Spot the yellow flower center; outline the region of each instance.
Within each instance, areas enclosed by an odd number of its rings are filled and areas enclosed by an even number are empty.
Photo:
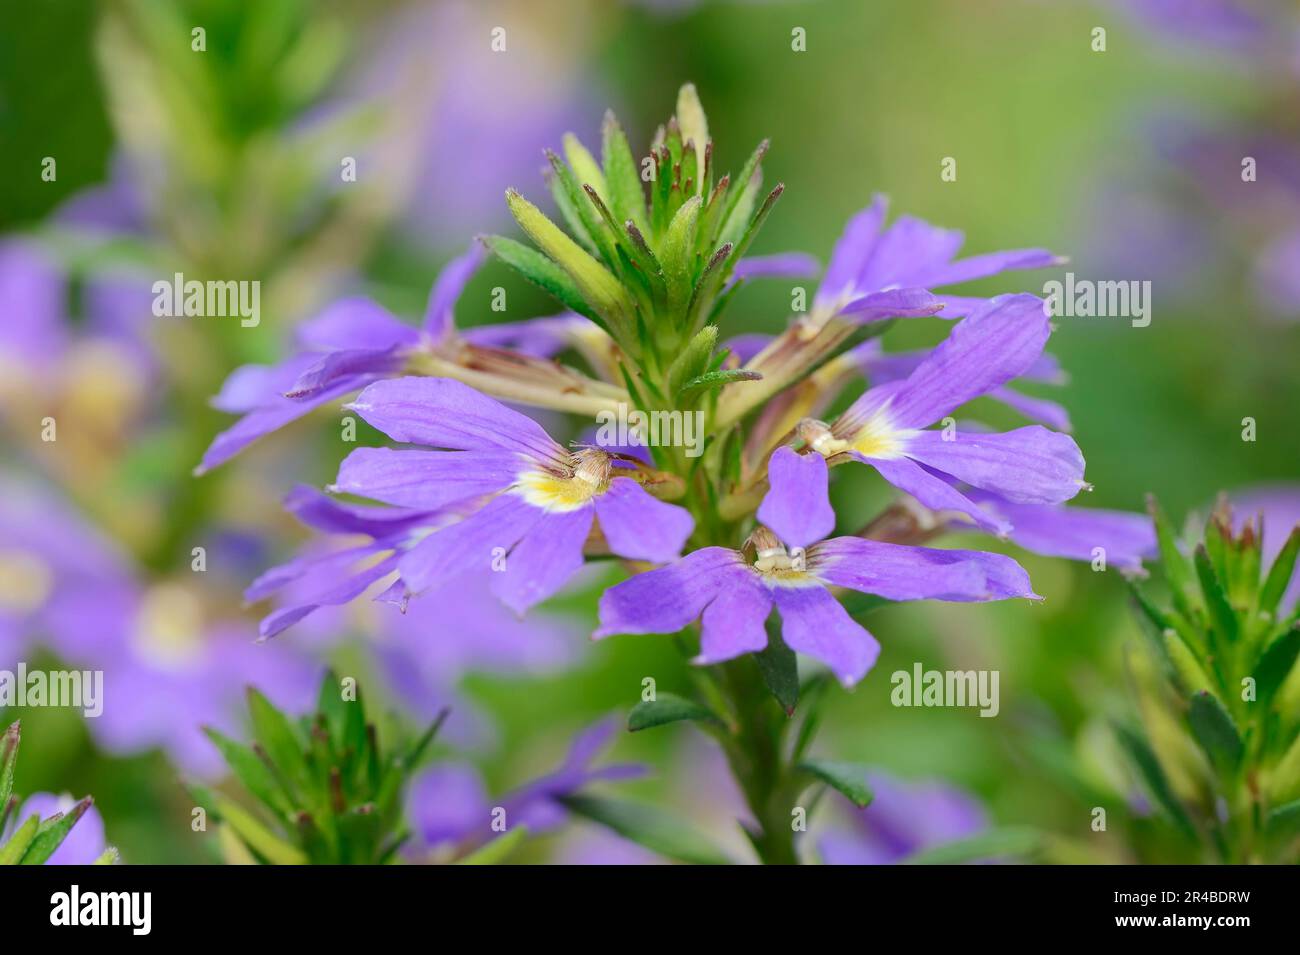
[[[0,550],[0,609],[18,614],[33,612],[43,605],[53,589],[54,581],[53,574],[45,562],[30,552],[15,550]]]
[[[164,583],[151,588],[145,595],[137,617],[133,635],[135,645],[143,654],[156,663],[165,666],[182,665],[198,656],[203,644],[202,631],[204,617],[201,602],[196,593],[180,584]]]
[[[594,498],[607,489],[610,472],[609,456],[604,452],[593,448],[576,453],[571,474],[565,475],[539,468],[531,469],[520,474],[512,491],[519,494],[531,505],[548,511],[559,512],[573,511],[585,506]]]

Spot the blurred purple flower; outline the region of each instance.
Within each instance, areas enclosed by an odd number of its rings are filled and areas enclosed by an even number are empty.
[[[444,853],[449,849],[460,855],[492,840],[517,825],[526,825],[533,834],[550,832],[562,825],[568,813],[560,800],[596,782],[625,780],[645,775],[645,767],[638,764],[613,764],[593,768],[594,760],[609,743],[616,728],[614,721],[607,720],[587,728],[576,737],[564,762],[555,770],[493,801],[479,775],[472,767],[442,763],[419,773],[411,783],[407,804],[416,844],[411,851],[415,855]]]
[[[819,850],[824,863],[832,865],[868,865],[897,863],[922,850],[978,834],[988,826],[987,814],[979,802],[971,796],[945,783],[903,781],[872,772],[867,777],[875,798],[865,809],[845,808],[840,813],[848,817],[849,825],[834,825],[819,840]]]

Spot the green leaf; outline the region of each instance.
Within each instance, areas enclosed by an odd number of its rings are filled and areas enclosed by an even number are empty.
[[[572,169],[577,182],[581,185],[590,185],[603,198],[608,199],[609,193],[605,178],[598,163],[592,155],[573,133],[565,133],[562,139],[562,146],[566,160]]]
[[[528,836],[529,830],[526,825],[520,824],[513,827],[506,833],[496,838],[469,854],[456,861],[457,865],[495,865],[503,863],[522,843]]]
[[[1213,567],[1206,547],[1202,544],[1196,548],[1194,559],[1195,567],[1210,618],[1216,632],[1223,635],[1228,643],[1235,642],[1239,633],[1238,618],[1228,599],[1226,592]]]
[[[542,251],[566,272],[576,285],[583,299],[616,330],[626,331],[629,327],[634,307],[621,283],[599,262],[578,245],[552,222],[535,206],[514,190],[508,190],[507,202],[514,217],[524,231]]]
[[[499,236],[485,236],[481,240],[491,252],[530,282],[549,294],[566,307],[608,328],[604,322],[585,301],[577,286],[566,272],[543,254],[512,239]]]
[[[735,382],[761,380],[761,373],[744,369],[721,369],[697,376],[685,382],[682,386],[680,393],[683,400],[690,401],[699,392],[719,389]]]
[[[1267,832],[1273,836],[1290,834],[1300,828],[1300,798],[1274,808],[1268,813],[1265,823]]]
[[[616,261],[614,247],[619,231],[615,225],[604,229],[596,205],[603,209],[598,190],[593,186],[580,184],[570,169],[551,150],[546,150],[545,155],[551,166],[552,173],[567,201],[568,206],[576,216],[581,225],[581,229],[593,242],[599,255],[608,263]]]
[[[8,726],[0,740],[0,817],[6,812],[13,789],[16,762],[21,736],[21,721],[16,721]],[[0,818],[1,826],[4,818]]]
[[[671,693],[659,692],[656,700],[640,702],[630,711],[626,726],[631,733],[685,720],[709,722],[720,726],[724,723],[711,709],[699,703]]]
[[[1162,646],[1184,691],[1189,695],[1206,691],[1213,692],[1214,684],[1185,640],[1174,629],[1168,628],[1162,635]]]
[[[113,865],[118,863],[120,856],[119,851],[114,847],[109,847],[90,864],[95,865]]]
[[[693,141],[697,158],[697,181],[694,188],[697,193],[702,189],[701,179],[705,164],[705,152],[709,137],[707,119],[694,84],[687,83],[680,88],[677,100],[676,115],[683,139]]]
[[[724,205],[717,223],[718,232],[709,238],[714,240],[738,233],[747,220],[761,184],[761,174],[760,165],[770,145],[770,141],[765,139],[759,144],[743,166],[740,173],[731,181],[731,186],[723,196]]]
[[[1147,506],[1155,527],[1161,563],[1170,587],[1175,605],[1187,618],[1192,617],[1189,599],[1192,590],[1193,570],[1187,559],[1177,547],[1176,538],[1172,528],[1153,495],[1147,497]]]
[[[1146,741],[1133,728],[1120,724],[1115,726],[1116,735],[1134,767],[1152,797],[1185,835],[1196,838],[1195,830],[1185,811],[1170,787],[1158,759]]]
[[[1286,679],[1292,670],[1300,653],[1300,630],[1288,629],[1279,635],[1265,648],[1256,665],[1253,674],[1256,681],[1257,698],[1263,701],[1267,701]]]
[[[258,819],[238,804],[222,796],[214,796],[214,807],[223,822],[227,825],[253,850],[272,864],[293,865],[306,864],[310,861],[301,850],[291,845],[272,832]]]
[[[873,795],[868,783],[866,767],[856,763],[822,760],[805,760],[795,767],[837,790],[859,808],[864,808],[872,802]]]
[[[1234,721],[1220,700],[1210,693],[1203,691],[1192,696],[1189,713],[1189,720],[1194,736],[1215,765],[1227,771],[1235,768],[1243,753],[1243,745]]]
[[[278,813],[283,813],[289,810],[289,804],[280,783],[265,762],[250,748],[226,736],[214,728],[204,726],[203,731],[216,747],[233,773],[254,796]]]
[[[612,111],[607,111],[602,126],[602,156],[605,179],[612,211],[619,221],[632,220],[643,233],[649,230],[649,224],[640,174],[624,132]]]
[[[942,865],[959,864],[989,859],[1021,858],[1032,857],[1040,852],[1045,841],[1043,832],[1027,827],[1007,827],[987,831],[968,838],[945,843],[918,851],[904,860],[904,864]]]
[[[796,655],[782,640],[777,629],[769,626],[768,647],[753,656],[766,686],[789,716],[793,714],[799,700],[799,680]]]
[[[289,719],[282,713],[259,691],[250,686],[247,690],[247,700],[255,738],[261,745],[270,760],[288,782],[297,790],[308,785],[310,778],[303,752],[304,744]],[[286,795],[293,799],[292,791]]]
[[[1271,566],[1261,592],[1258,605],[1260,609],[1274,614],[1294,573],[1300,549],[1300,524],[1291,530],[1286,542]]]
[[[631,840],[669,858],[692,864],[731,864],[731,860],[719,849],[679,819],[651,806],[623,801],[583,795],[560,796],[560,801],[572,812],[591,821],[598,823]]]
[[[18,827],[7,843],[0,847],[0,866],[19,864],[31,843],[35,838],[40,826],[40,819],[36,814],[32,814]]]
[[[731,266],[744,256],[766,220],[772,209],[783,193],[785,188],[783,183],[778,183],[768,195],[739,240],[736,244],[729,261],[728,274]]]
[[[718,329],[716,325],[705,325],[687,344],[669,366],[667,378],[670,393],[676,394],[685,382],[696,378],[707,371],[718,337]]]
[[[22,857],[21,865],[39,865],[44,863],[62,843],[77,822],[91,806],[93,800],[89,797],[85,797],[66,813],[57,815],[41,823],[36,834]]]

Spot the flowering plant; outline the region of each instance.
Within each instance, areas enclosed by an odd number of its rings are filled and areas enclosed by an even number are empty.
[[[722,339],[726,311],[751,277],[812,275],[816,267],[806,255],[746,256],[784,189],[763,186],[764,142],[733,176],[720,175],[705,113],[689,84],[640,163],[612,113],[603,124],[600,162],[573,136],[564,137],[564,158],[548,152],[550,191],[568,232],[512,188],[506,203],[533,246],[490,235],[481,244],[568,309],[563,315],[459,332],[452,318],[454,303],[482,257],[472,248],[435,283],[423,328],[415,330],[367,299],[343,300],[306,325],[303,353],[272,369],[240,369],[229,379],[218,404],[245,416],[210,448],[203,467],[214,467],[262,435],[323,402],[359,391],[346,407],[403,448],[359,448],[345,458],[329,491],[384,504],[319,501],[314,526],[362,535],[369,543],[293,562],[262,575],[249,597],[281,596],[262,633],[270,637],[322,606],[346,603],[366,593],[404,609],[411,600],[454,601],[472,578],[520,615],[558,593],[590,559],[617,558],[631,576],[603,594],[595,636],[670,634],[698,666],[694,700],[649,690],[630,717],[632,730],[690,719],[719,741],[751,814],[745,832],[766,862],[796,862],[801,792],[825,783],[861,806],[871,799],[865,768],[808,756],[818,722],[813,699],[826,671],[848,688],[864,679],[880,648],[860,619],[887,601],[1038,599],[1022,566],[1005,554],[922,546],[945,528],[980,530],[1039,552],[1136,568],[1153,542],[1148,520],[1137,515],[1063,508],[1085,485],[1083,456],[1069,435],[1034,423],[1002,434],[957,423],[952,414],[979,396],[993,396],[1034,418],[1069,425],[1059,406],[1008,389],[1017,378],[1052,379],[1055,365],[1043,351],[1051,330],[1043,301],[1031,295],[939,296],[932,289],[1060,261],[1045,249],[1024,249],[958,258],[962,234],[904,216],[887,226],[881,198],[852,218],[807,309],[771,340]],[[840,533],[828,493],[833,468],[866,464],[904,495],[857,532]],[[893,321],[935,316],[955,321],[942,344],[923,355],[885,353],[877,340]],[[532,418],[503,402],[631,425],[566,447]],[[847,390],[866,373],[871,386],[846,404]],[[699,441],[686,440],[687,422],[698,422]]]

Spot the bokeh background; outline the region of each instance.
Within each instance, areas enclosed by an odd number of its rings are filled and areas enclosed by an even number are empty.
[[[278,505],[295,483],[328,484],[343,453],[336,410],[323,410],[200,480],[189,472],[228,418],[207,404],[234,366],[282,357],[294,324],[344,292],[362,291],[414,320],[437,270],[481,232],[513,232],[502,197],[507,185],[543,197],[541,151],[569,129],[594,144],[604,107],[613,106],[640,151],[686,81],[698,85],[722,168],[737,168],[760,138],[772,138],[765,176],[788,186],[754,253],[805,250],[824,260],[847,217],[884,192],[894,209],[966,231],[968,252],[1043,245],[1067,256],[1080,277],[1152,280],[1152,324],[1138,329],[1122,319],[1061,319],[1051,344],[1071,378],[1063,393],[1095,489],[1086,503],[1138,511],[1150,491],[1180,520],[1224,491],[1299,480],[1300,164],[1295,26],[1291,4],[919,0],[864,2],[368,2],[289,0],[0,0],[0,221],[6,258],[0,285],[0,452],[9,511],[0,545],[6,656],[50,666],[87,641],[116,662],[132,656],[134,715],[103,731],[68,709],[9,709],[0,718],[25,723],[19,790],[91,793],[125,862],[213,862],[213,841],[194,832],[178,774],[214,768],[163,727],[210,715],[194,698],[224,713],[227,685],[267,673],[289,702],[302,681],[287,674],[328,661],[372,687],[372,702],[398,724],[450,700],[467,719],[442,754],[477,766],[495,793],[554,763],[577,728],[636,703],[644,676],[681,691],[688,680],[670,641],[647,637],[588,643],[598,580],[553,602],[539,652],[506,662],[450,652],[417,701],[391,691],[376,653],[374,612],[339,614],[269,647],[253,647],[257,610],[241,608],[240,589],[306,538]],[[1124,647],[1135,635],[1119,575],[1026,556],[1042,605],[912,606],[882,610],[871,625],[886,650],[855,693],[832,692],[820,747],[910,779],[945,779],[977,796],[993,822],[1036,826],[1059,836],[1057,859],[1134,860],[1130,832],[1089,839],[1090,793],[1127,787],[1101,727],[1126,708]],[[619,738],[615,755],[651,764],[655,774],[624,791],[670,805],[737,845],[717,762],[689,728]],[[147,285],[171,271],[262,280],[262,324],[152,317]],[[913,665],[1001,670],[1002,714],[891,708],[889,674]],[[555,307],[493,262],[474,279],[456,310],[463,327],[502,319],[488,308],[493,287],[508,289],[508,319],[551,313]],[[751,286],[731,309],[727,332],[779,329],[788,318],[790,282]],[[96,590],[106,574],[126,576],[167,624],[112,643],[114,593]],[[529,846],[531,860],[640,856],[579,825]],[[886,500],[881,484],[862,475],[835,488],[843,526],[857,526]],[[976,284],[974,294],[1040,289],[1048,275],[1020,274]],[[890,348],[937,342],[938,322],[891,330]],[[46,598],[60,600],[77,625],[32,613]],[[436,642],[457,625],[433,614],[419,623]],[[100,565],[51,583],[49,577],[94,554]],[[41,547],[75,552],[48,560],[45,578],[32,568]],[[1242,157],[1258,158],[1258,182],[1241,182]],[[58,333],[32,333],[44,313],[58,313]],[[357,183],[339,181],[343,156],[357,159]],[[58,441],[40,441],[45,414],[59,420]],[[194,545],[207,547],[207,572],[190,571]],[[940,180],[943,158],[957,159],[957,181]],[[190,50],[194,26],[206,29],[206,52]],[[506,52],[490,49],[492,28],[505,28]],[[806,52],[790,48],[794,28],[806,30]],[[1243,418],[1255,419],[1255,441],[1243,441]]]

